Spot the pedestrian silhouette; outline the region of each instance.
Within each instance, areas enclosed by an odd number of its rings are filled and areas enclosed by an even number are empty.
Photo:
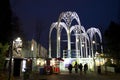
[[[86,73],[88,69],[88,65],[86,64],[88,63],[84,64],[84,72],[86,75]]]
[[[98,66],[98,74],[101,74],[101,66]]]
[[[80,72],[81,74],[82,70],[83,66],[81,62],[79,65]]]
[[[75,73],[78,73],[78,65],[76,61],[74,66],[75,70]]]
[[[71,72],[72,74],[72,64],[69,64],[68,69],[70,74]]]

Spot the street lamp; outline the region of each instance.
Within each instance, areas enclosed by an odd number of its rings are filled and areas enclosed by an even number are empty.
[[[32,40],[31,44],[31,48],[32,56],[31,54],[32,58],[32,69],[33,71],[34,63],[34,59],[33,61],[34,57],[33,59],[34,55],[33,56],[34,48],[34,40]]]
[[[93,41],[91,42],[94,44],[97,42]]]
[[[94,70],[96,73],[96,65],[95,58],[96,58],[93,53],[94,53],[94,46],[92,46],[96,43],[93,39],[93,41],[91,41],[91,43],[92,55],[94,63]]]
[[[12,79],[11,78],[12,66],[12,54],[13,56],[12,49],[12,41],[10,41],[9,52],[10,56],[9,67],[9,71],[8,80]]]

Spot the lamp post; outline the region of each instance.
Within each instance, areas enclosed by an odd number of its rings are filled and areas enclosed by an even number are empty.
[[[32,40],[31,47],[32,56],[31,54],[32,58],[32,72],[33,70],[34,62],[33,58],[34,60],[33,56],[34,57],[33,53],[34,49],[34,40]]]
[[[91,42],[92,55],[94,64],[94,70],[96,73],[96,64],[95,59],[96,57],[94,55],[94,46],[92,46],[96,43],[93,39]]]
[[[10,42],[9,51],[10,56],[9,67],[9,73],[8,80],[12,79],[11,78],[12,66],[12,41]]]

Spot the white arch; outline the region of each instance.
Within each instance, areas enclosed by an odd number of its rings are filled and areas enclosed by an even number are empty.
[[[88,48],[89,48],[89,54],[90,56],[93,56],[90,54],[90,40],[89,40],[89,37],[86,32],[82,33],[82,37],[85,38],[84,42],[85,42],[85,53],[86,53],[86,57],[88,57]],[[88,42],[88,46],[87,46],[87,42]],[[86,40],[87,39],[87,40]]]
[[[100,42],[102,43],[102,37],[99,29],[97,28],[91,27],[93,28],[88,29],[86,33],[84,26],[83,28],[83,26],[81,26],[80,20],[76,12],[66,11],[68,12],[62,12],[59,17],[58,20],[58,22],[53,23],[50,28],[49,37],[49,56],[51,59],[51,34],[54,28],[56,28],[57,32],[57,57],[61,57],[60,52],[60,41],[61,35],[60,37],[62,29],[66,29],[65,30],[67,34],[68,46],[67,44],[68,48],[68,51],[72,51],[71,50],[71,37],[70,39],[71,35],[71,33],[73,30],[76,38],[76,51],[79,49],[78,46],[79,45],[77,41],[79,41],[80,45],[80,49],[82,54],[82,41],[85,40],[86,46],[87,48],[87,40],[89,43],[89,45],[91,48],[90,43],[92,43],[93,36],[97,33],[100,38]],[[78,24],[71,26],[71,24],[74,19],[76,20]],[[71,52],[68,52],[69,57],[71,56],[70,53]],[[86,51],[86,56],[87,54],[87,49]],[[92,56],[93,58],[93,53]],[[63,23],[62,21],[63,19]],[[102,47],[101,48],[102,50]],[[90,54],[90,51],[89,52]]]
[[[100,38],[100,42],[102,42],[102,38],[100,30],[97,28],[92,27],[88,29],[87,32],[90,36],[91,40],[96,32],[98,34]]]
[[[100,41],[102,44],[102,38],[100,30],[97,28],[92,27],[88,29],[87,32],[90,38],[91,46],[92,51],[91,49],[92,53],[92,57],[94,57],[93,54],[93,45],[92,40],[94,35],[97,33],[100,39]],[[101,44],[101,51],[102,52],[103,52],[103,48]]]
[[[73,30],[78,31],[79,34],[81,31],[84,33],[86,32],[84,27],[80,25],[75,25],[71,27],[70,30],[70,34]]]
[[[66,26],[67,24],[67,30],[68,44],[68,53],[70,57],[71,45],[70,33],[71,35],[70,30],[71,24],[74,19],[77,21],[78,25],[81,25],[80,20],[76,12],[66,11],[68,12],[62,12],[59,17],[58,22],[58,26],[62,19],[63,21],[64,19]]]
[[[52,31],[56,26],[56,22],[55,22],[51,24],[49,34],[49,58],[51,58],[51,35]]]
[[[68,12],[62,12],[60,15],[59,20],[61,20],[59,21],[64,20],[67,26],[70,27],[71,27],[71,24],[74,18],[77,22],[79,26],[80,25],[81,25],[79,17],[76,12],[66,11]]]
[[[54,22],[54,23],[52,23],[51,27],[50,27],[50,32],[49,32],[49,58],[51,58],[51,34],[53,29],[56,28],[56,30],[58,30],[58,31],[62,31],[62,30],[60,30],[60,28],[62,29],[63,27],[68,34],[68,30],[66,24],[64,22],[60,22],[58,26],[58,22]],[[57,46],[58,48],[57,48],[57,57],[60,57],[60,39],[59,39],[59,42],[57,42]],[[60,33],[58,32],[58,35],[57,36],[60,36]],[[60,38],[60,37],[59,37]],[[58,40],[57,40],[58,41]]]

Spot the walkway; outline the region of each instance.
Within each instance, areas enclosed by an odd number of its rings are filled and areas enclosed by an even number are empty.
[[[120,78],[120,74],[111,73],[103,74],[99,74],[92,72],[88,72],[87,74],[81,73],[83,74],[72,72],[74,73],[69,74],[68,72],[62,72],[59,74],[45,75],[40,75],[39,73],[35,73],[31,75],[29,79],[26,80],[119,80]],[[17,80],[24,80],[21,78],[16,78],[18,79],[14,79]]]

